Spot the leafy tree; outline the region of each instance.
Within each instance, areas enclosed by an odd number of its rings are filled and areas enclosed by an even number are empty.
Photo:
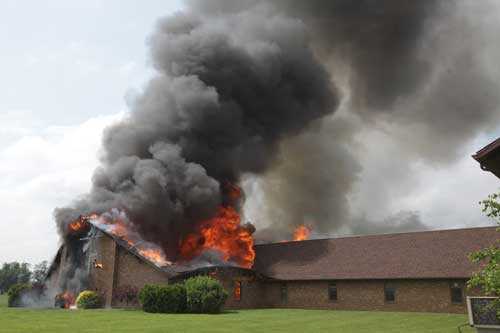
[[[42,285],[45,279],[46,275],[48,271],[48,262],[45,260],[35,265],[32,271],[32,276],[31,276],[33,284],[38,285]]]
[[[22,302],[21,298],[24,294],[28,293],[31,289],[31,285],[24,283],[16,283],[11,286],[8,291],[8,306],[11,307],[19,307],[23,305]]]
[[[30,281],[31,273],[29,269],[29,264],[16,262],[9,263],[4,263],[0,271],[0,293],[4,293],[9,290],[10,287],[15,284],[25,284]]]
[[[468,282],[469,288],[480,288],[485,294],[490,295],[500,296],[500,242],[496,242],[496,243],[485,249],[472,253],[470,256],[471,261],[475,263],[484,263],[485,265],[481,271],[473,275],[473,276]],[[480,202],[483,212],[489,217],[495,220],[500,226],[500,192],[488,196],[488,198]],[[500,300],[496,300],[492,305],[495,309],[499,318],[500,318]]]

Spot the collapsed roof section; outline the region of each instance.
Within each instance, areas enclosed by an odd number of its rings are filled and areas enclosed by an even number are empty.
[[[115,235],[104,228],[101,227],[97,224],[92,224],[93,227],[114,240],[117,244],[126,250],[130,253],[146,263],[163,272],[170,276],[176,275],[178,273],[177,266],[170,264],[160,265],[154,261],[147,257],[142,254],[136,246],[140,244],[135,244],[131,245],[131,244]]]

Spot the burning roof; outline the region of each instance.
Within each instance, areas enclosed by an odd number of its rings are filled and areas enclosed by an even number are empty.
[[[240,216],[232,207],[223,207],[215,218],[201,222],[198,231],[187,235],[180,245],[181,258],[174,263],[168,260],[162,248],[153,243],[143,240],[123,211],[115,210],[100,215],[96,214],[81,216],[68,226],[72,236],[92,238],[92,227],[111,237],[119,245],[134,255],[145,261],[166,272],[172,274],[177,271],[184,271],[194,269],[191,261],[203,255],[204,251],[216,251],[219,255],[213,258],[212,263],[204,262],[205,265],[231,265],[251,268],[255,256],[252,235],[254,229],[251,224],[240,225]],[[200,265],[197,261],[194,265]]]
[[[135,245],[129,241],[121,237],[116,234],[109,231],[109,228],[104,227],[97,223],[92,225],[106,235],[110,237],[120,246],[129,252],[143,261],[166,273],[171,274],[169,275],[175,274],[175,270],[171,262],[168,262],[164,257],[160,249],[152,248],[141,248],[141,243],[135,244]]]
[[[252,234],[255,229],[252,225],[241,225],[240,220],[240,216],[233,207],[220,207],[218,213],[214,218],[200,222],[197,232],[189,234],[182,240],[180,247],[181,256],[186,260],[190,260],[200,255],[206,250],[215,250],[222,254],[222,259],[226,262],[234,262],[241,267],[252,268],[255,257],[255,252],[253,248],[253,241]]]

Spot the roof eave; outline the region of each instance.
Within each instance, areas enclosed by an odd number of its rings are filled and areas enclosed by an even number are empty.
[[[115,241],[117,245],[123,248],[128,252],[133,255],[160,272],[165,273],[171,276],[175,275],[176,273],[174,269],[168,266],[158,266],[148,258],[142,255],[138,252],[134,246],[130,246],[124,241],[112,234],[103,229],[95,225],[93,226],[104,234],[111,238]]]

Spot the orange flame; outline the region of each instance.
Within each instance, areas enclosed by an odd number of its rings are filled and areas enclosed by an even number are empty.
[[[215,217],[200,222],[195,232],[188,234],[180,243],[180,254],[184,260],[190,260],[199,255],[205,250],[212,249],[220,252],[224,261],[234,262],[243,267],[251,268],[255,257],[252,234],[254,230],[253,226],[241,225],[240,216],[236,209],[231,206],[219,206]],[[173,263],[168,261],[162,249],[154,244],[143,240],[124,212],[115,209],[101,215],[94,214],[80,217],[68,225],[71,232],[80,232],[89,228],[91,224],[125,242],[139,254],[148,259],[159,266],[171,265]],[[223,187],[230,200],[236,202],[242,195],[242,191],[238,186],[228,183]]]
[[[215,217],[199,223],[197,232],[189,234],[181,241],[180,248],[180,254],[185,260],[190,260],[199,255],[204,251],[211,249],[216,250],[221,253],[224,261],[234,261],[240,266],[248,268],[252,267],[255,257],[255,253],[253,247],[253,240],[252,233],[253,231],[240,224],[240,215],[233,207],[227,206],[228,207],[220,206]]]
[[[109,231],[115,236],[128,243],[129,246],[134,246],[136,242],[135,242],[130,238],[132,238],[130,228],[122,220],[118,219],[114,219],[110,221],[106,220],[101,224],[105,225],[110,226]],[[101,220],[98,221],[101,222]]]
[[[124,212],[116,209],[102,215],[94,214],[80,217],[69,225],[70,230],[82,230],[82,225],[87,226],[84,228],[89,228],[91,224],[95,225],[106,232],[127,243],[127,244],[141,255],[159,266],[169,265],[172,263],[167,260],[162,249],[156,245],[143,240],[140,235],[129,221]],[[96,265],[95,268],[103,268],[101,263]]]
[[[75,298],[74,294],[68,291],[65,291],[65,292],[56,296],[56,299],[63,305],[65,309],[68,309],[74,305],[75,305]]]
[[[240,301],[241,299],[241,281],[234,281],[234,290],[233,295],[235,300]]]
[[[69,232],[73,234],[77,234],[81,232],[87,231],[89,229],[88,218],[84,216],[80,216],[79,218],[69,224],[68,227]]]
[[[93,264],[94,268],[100,269],[104,269],[102,268],[104,267],[102,263],[97,262],[97,260],[94,260]]]
[[[138,252],[143,256],[156,263],[157,265],[162,266],[171,265],[172,263],[166,259],[164,255],[161,250],[157,249],[138,249]]]
[[[293,240],[296,241],[301,241],[306,240],[308,239],[311,232],[311,229],[308,227],[304,225],[299,225],[294,231],[293,236]]]

